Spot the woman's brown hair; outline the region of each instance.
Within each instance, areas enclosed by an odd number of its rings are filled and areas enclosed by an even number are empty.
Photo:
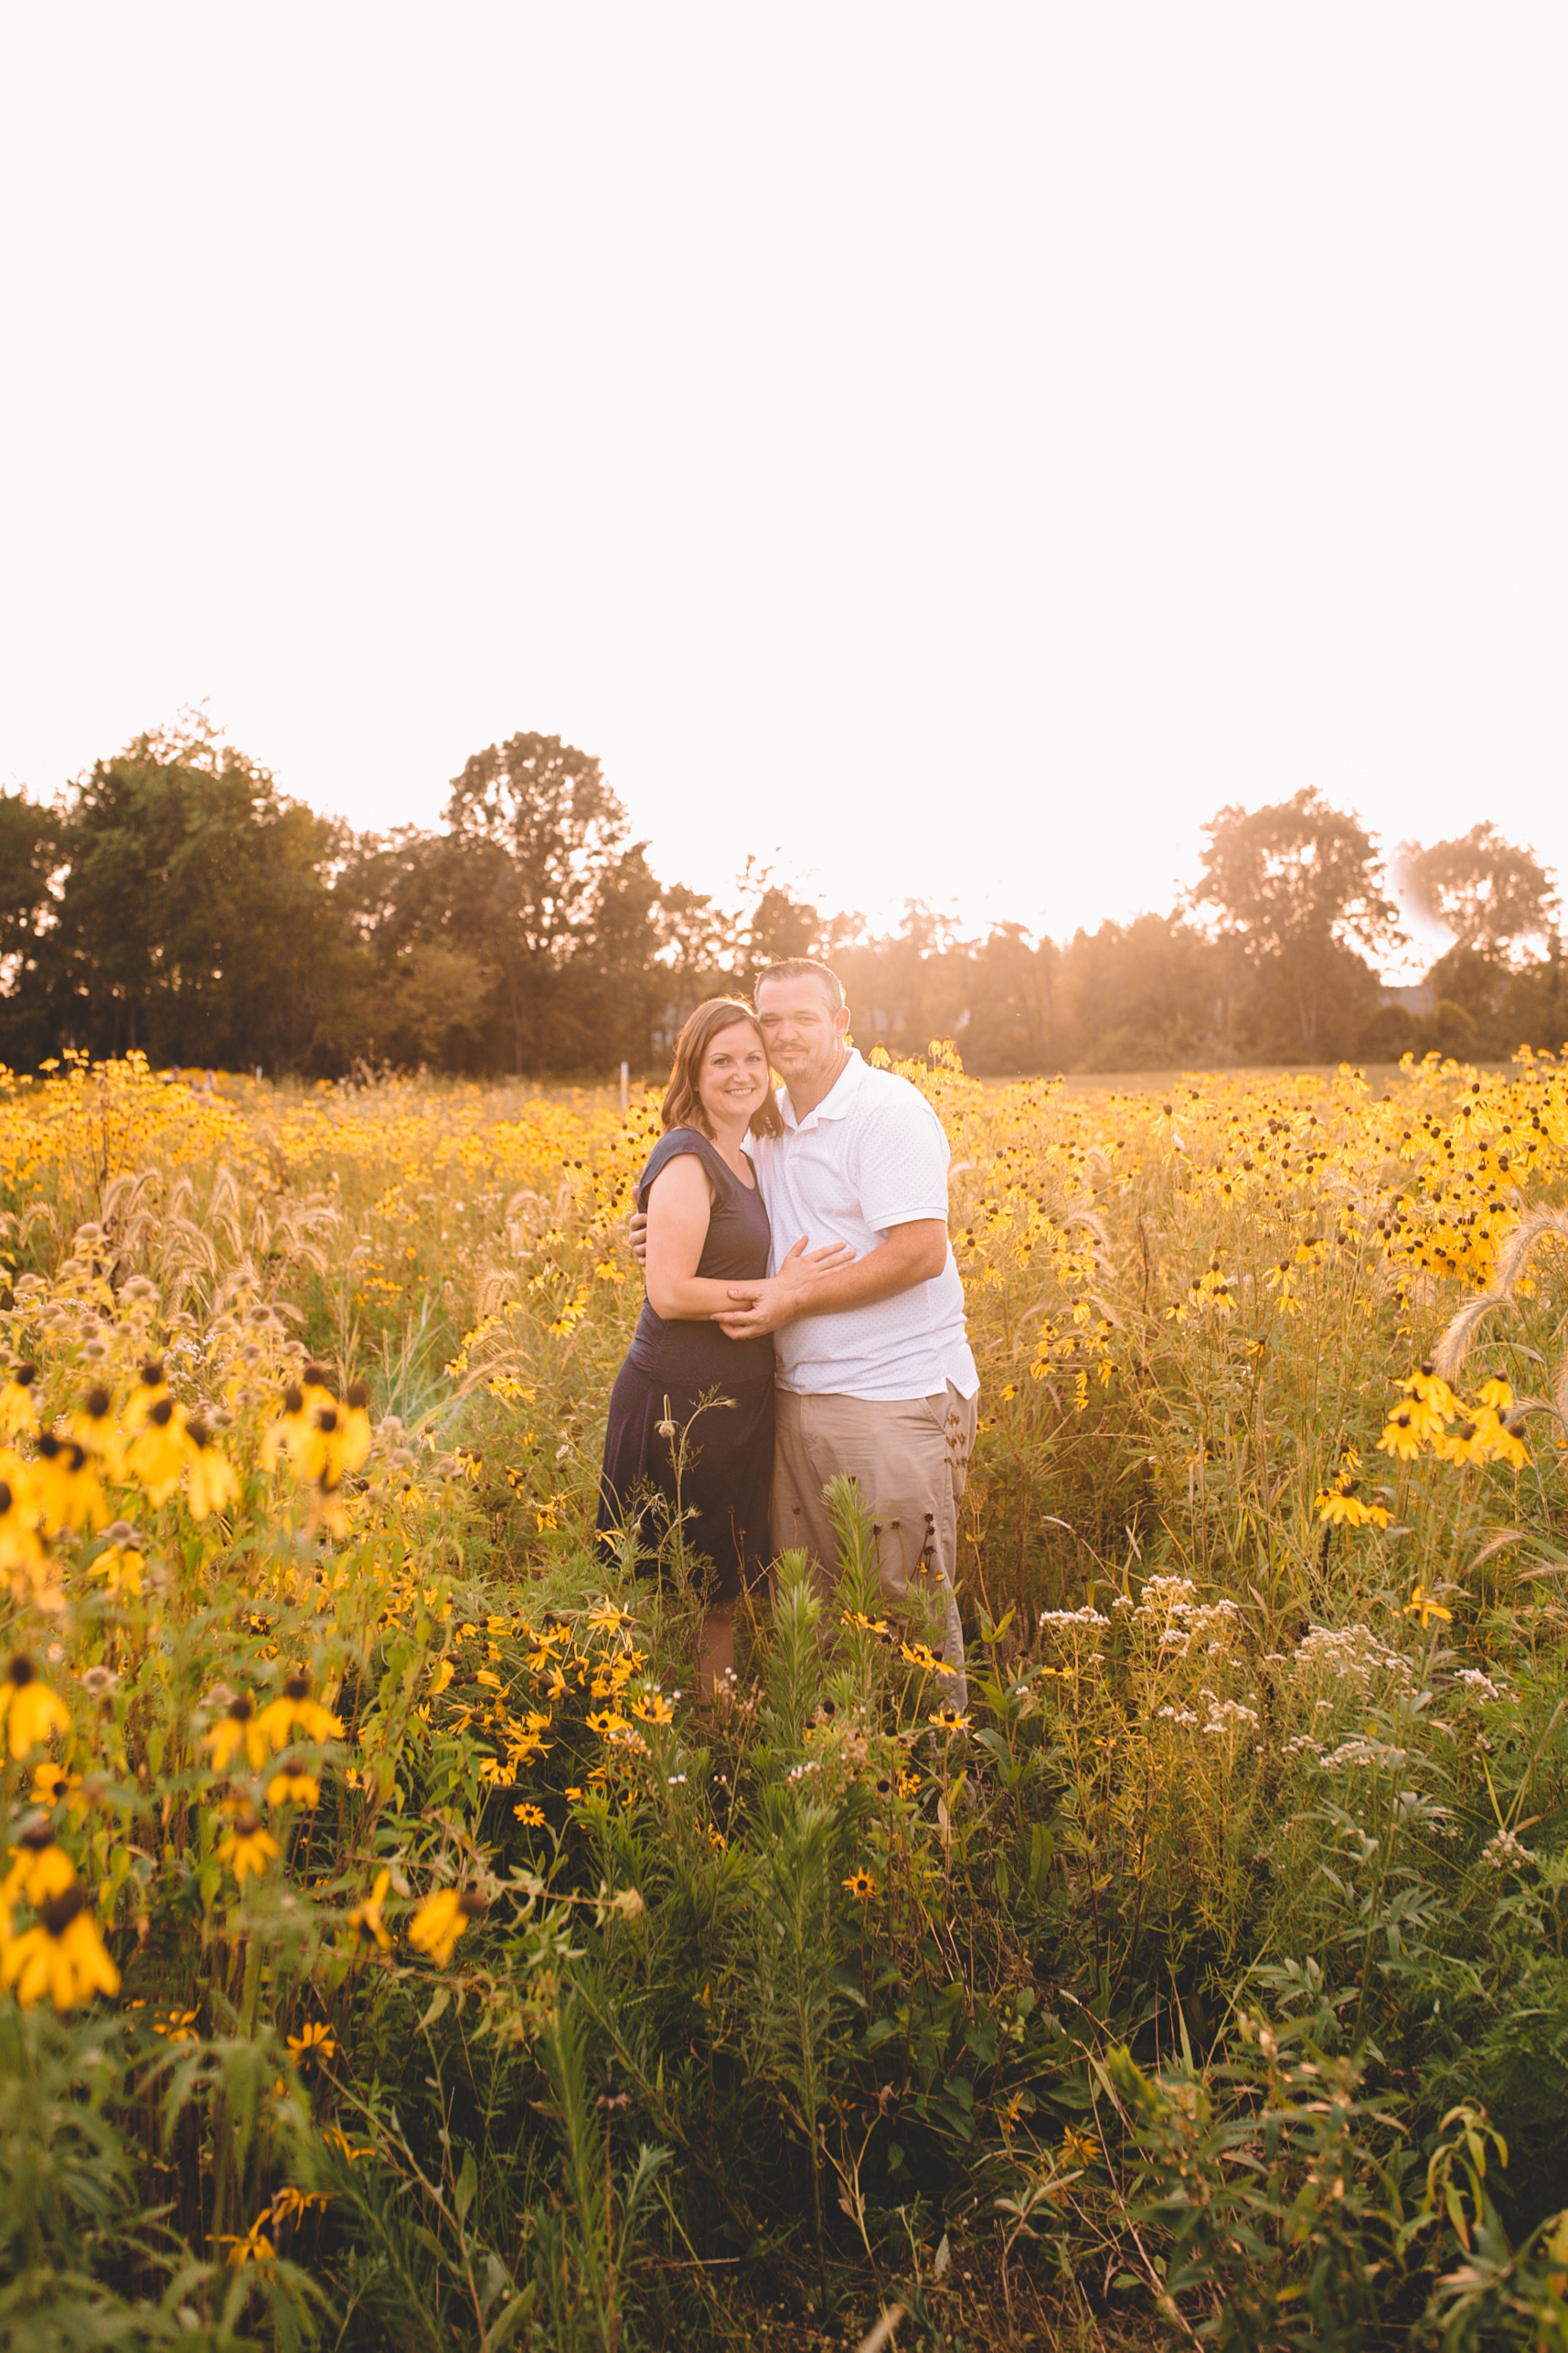
[[[766,1055],[766,1042],[753,1009],[739,1000],[720,997],[704,1001],[688,1018],[677,1039],[671,1075],[662,1107],[662,1128],[693,1127],[709,1137],[712,1135],[700,1099],[699,1079],[710,1043],[719,1032],[742,1021],[754,1032]],[[776,1098],[771,1086],[748,1125],[753,1135],[777,1137],[784,1130]]]

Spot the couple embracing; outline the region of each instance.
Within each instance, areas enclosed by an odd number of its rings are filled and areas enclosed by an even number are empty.
[[[939,1633],[950,1698],[964,1705],[964,1643],[955,1597],[957,1514],[976,1423],[978,1377],[965,1335],[963,1289],[947,1236],[947,1142],[932,1106],[906,1079],[869,1065],[847,1042],[849,1017],[841,985],[827,966],[804,957],[775,964],[759,977],[753,1007],[722,997],[700,1005],[683,1027],[663,1108],[663,1133],[639,1180],[633,1243],[645,1265],[646,1302],[612,1396],[598,1513],[601,1535],[612,1540],[656,1504],[686,1512],[688,1540],[715,1568],[699,1643],[699,1685],[709,1696],[732,1669],[734,1610],[779,1551],[803,1549],[826,1589],[836,1573],[837,1545],[824,1491],[835,1475],[850,1476],[875,1526],[883,1592],[896,1611],[921,1595]]]

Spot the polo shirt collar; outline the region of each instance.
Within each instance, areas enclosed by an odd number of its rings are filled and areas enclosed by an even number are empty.
[[[787,1088],[782,1092],[781,1107],[787,1130],[804,1133],[820,1121],[841,1118],[848,1115],[867,1067],[859,1050],[851,1047],[846,1065],[826,1097],[801,1121],[795,1120]]]

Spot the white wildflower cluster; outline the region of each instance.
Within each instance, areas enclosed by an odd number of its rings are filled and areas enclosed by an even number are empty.
[[[1198,1725],[1199,1717],[1195,1711],[1167,1704],[1155,1711],[1157,1720],[1168,1721],[1179,1727],[1192,1727]]]
[[[1526,1847],[1510,1830],[1501,1829],[1487,1844],[1482,1851],[1482,1858],[1491,1868],[1500,1871],[1506,1869],[1522,1870],[1534,1866],[1537,1859],[1533,1852]]]
[[[1360,1766],[1370,1766],[1390,1770],[1398,1770],[1406,1764],[1408,1752],[1402,1748],[1380,1741],[1371,1734],[1347,1739],[1321,1759],[1322,1769],[1328,1772]]]
[[[1413,1682],[1413,1669],[1404,1655],[1387,1645],[1371,1628],[1360,1623],[1339,1629],[1313,1627],[1293,1654],[1289,1667],[1294,1680],[1317,1676],[1349,1682],[1365,1693],[1381,1679],[1404,1687]]]
[[[1502,1697],[1502,1687],[1486,1674],[1478,1669],[1467,1667],[1461,1670],[1454,1676],[1453,1681],[1484,1704]]]
[[[1132,1610],[1136,1606],[1131,1597],[1124,1593],[1116,1596],[1110,1604],[1113,1612]]]
[[[1205,1734],[1224,1736],[1256,1727],[1260,1720],[1257,1709],[1237,1702],[1220,1699],[1213,1694],[1206,1690],[1200,1695],[1209,1705],[1210,1714],[1202,1727]]]
[[[1283,1754],[1286,1757],[1307,1754],[1319,1759],[1324,1753],[1321,1744],[1309,1734],[1303,1733],[1294,1737],[1285,1744]]]
[[[1040,1612],[1040,1626],[1049,1626],[1064,1631],[1070,1628],[1104,1628],[1109,1625],[1110,1620],[1088,1605],[1075,1611],[1058,1610]]]
[[[1162,1577],[1149,1579],[1134,1613],[1133,1624],[1157,1629],[1156,1650],[1173,1658],[1186,1658],[1197,1652],[1207,1657],[1222,1657],[1229,1652],[1243,1625],[1238,1605],[1227,1598],[1202,1604],[1196,1599],[1197,1589],[1191,1579]]]

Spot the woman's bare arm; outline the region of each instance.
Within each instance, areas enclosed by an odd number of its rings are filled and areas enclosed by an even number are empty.
[[[707,1237],[713,1197],[712,1187],[698,1155],[685,1151],[668,1161],[656,1177],[648,1195],[645,1266],[646,1295],[656,1314],[667,1321],[708,1321],[728,1302],[728,1286],[721,1280],[699,1278],[696,1272]]]

